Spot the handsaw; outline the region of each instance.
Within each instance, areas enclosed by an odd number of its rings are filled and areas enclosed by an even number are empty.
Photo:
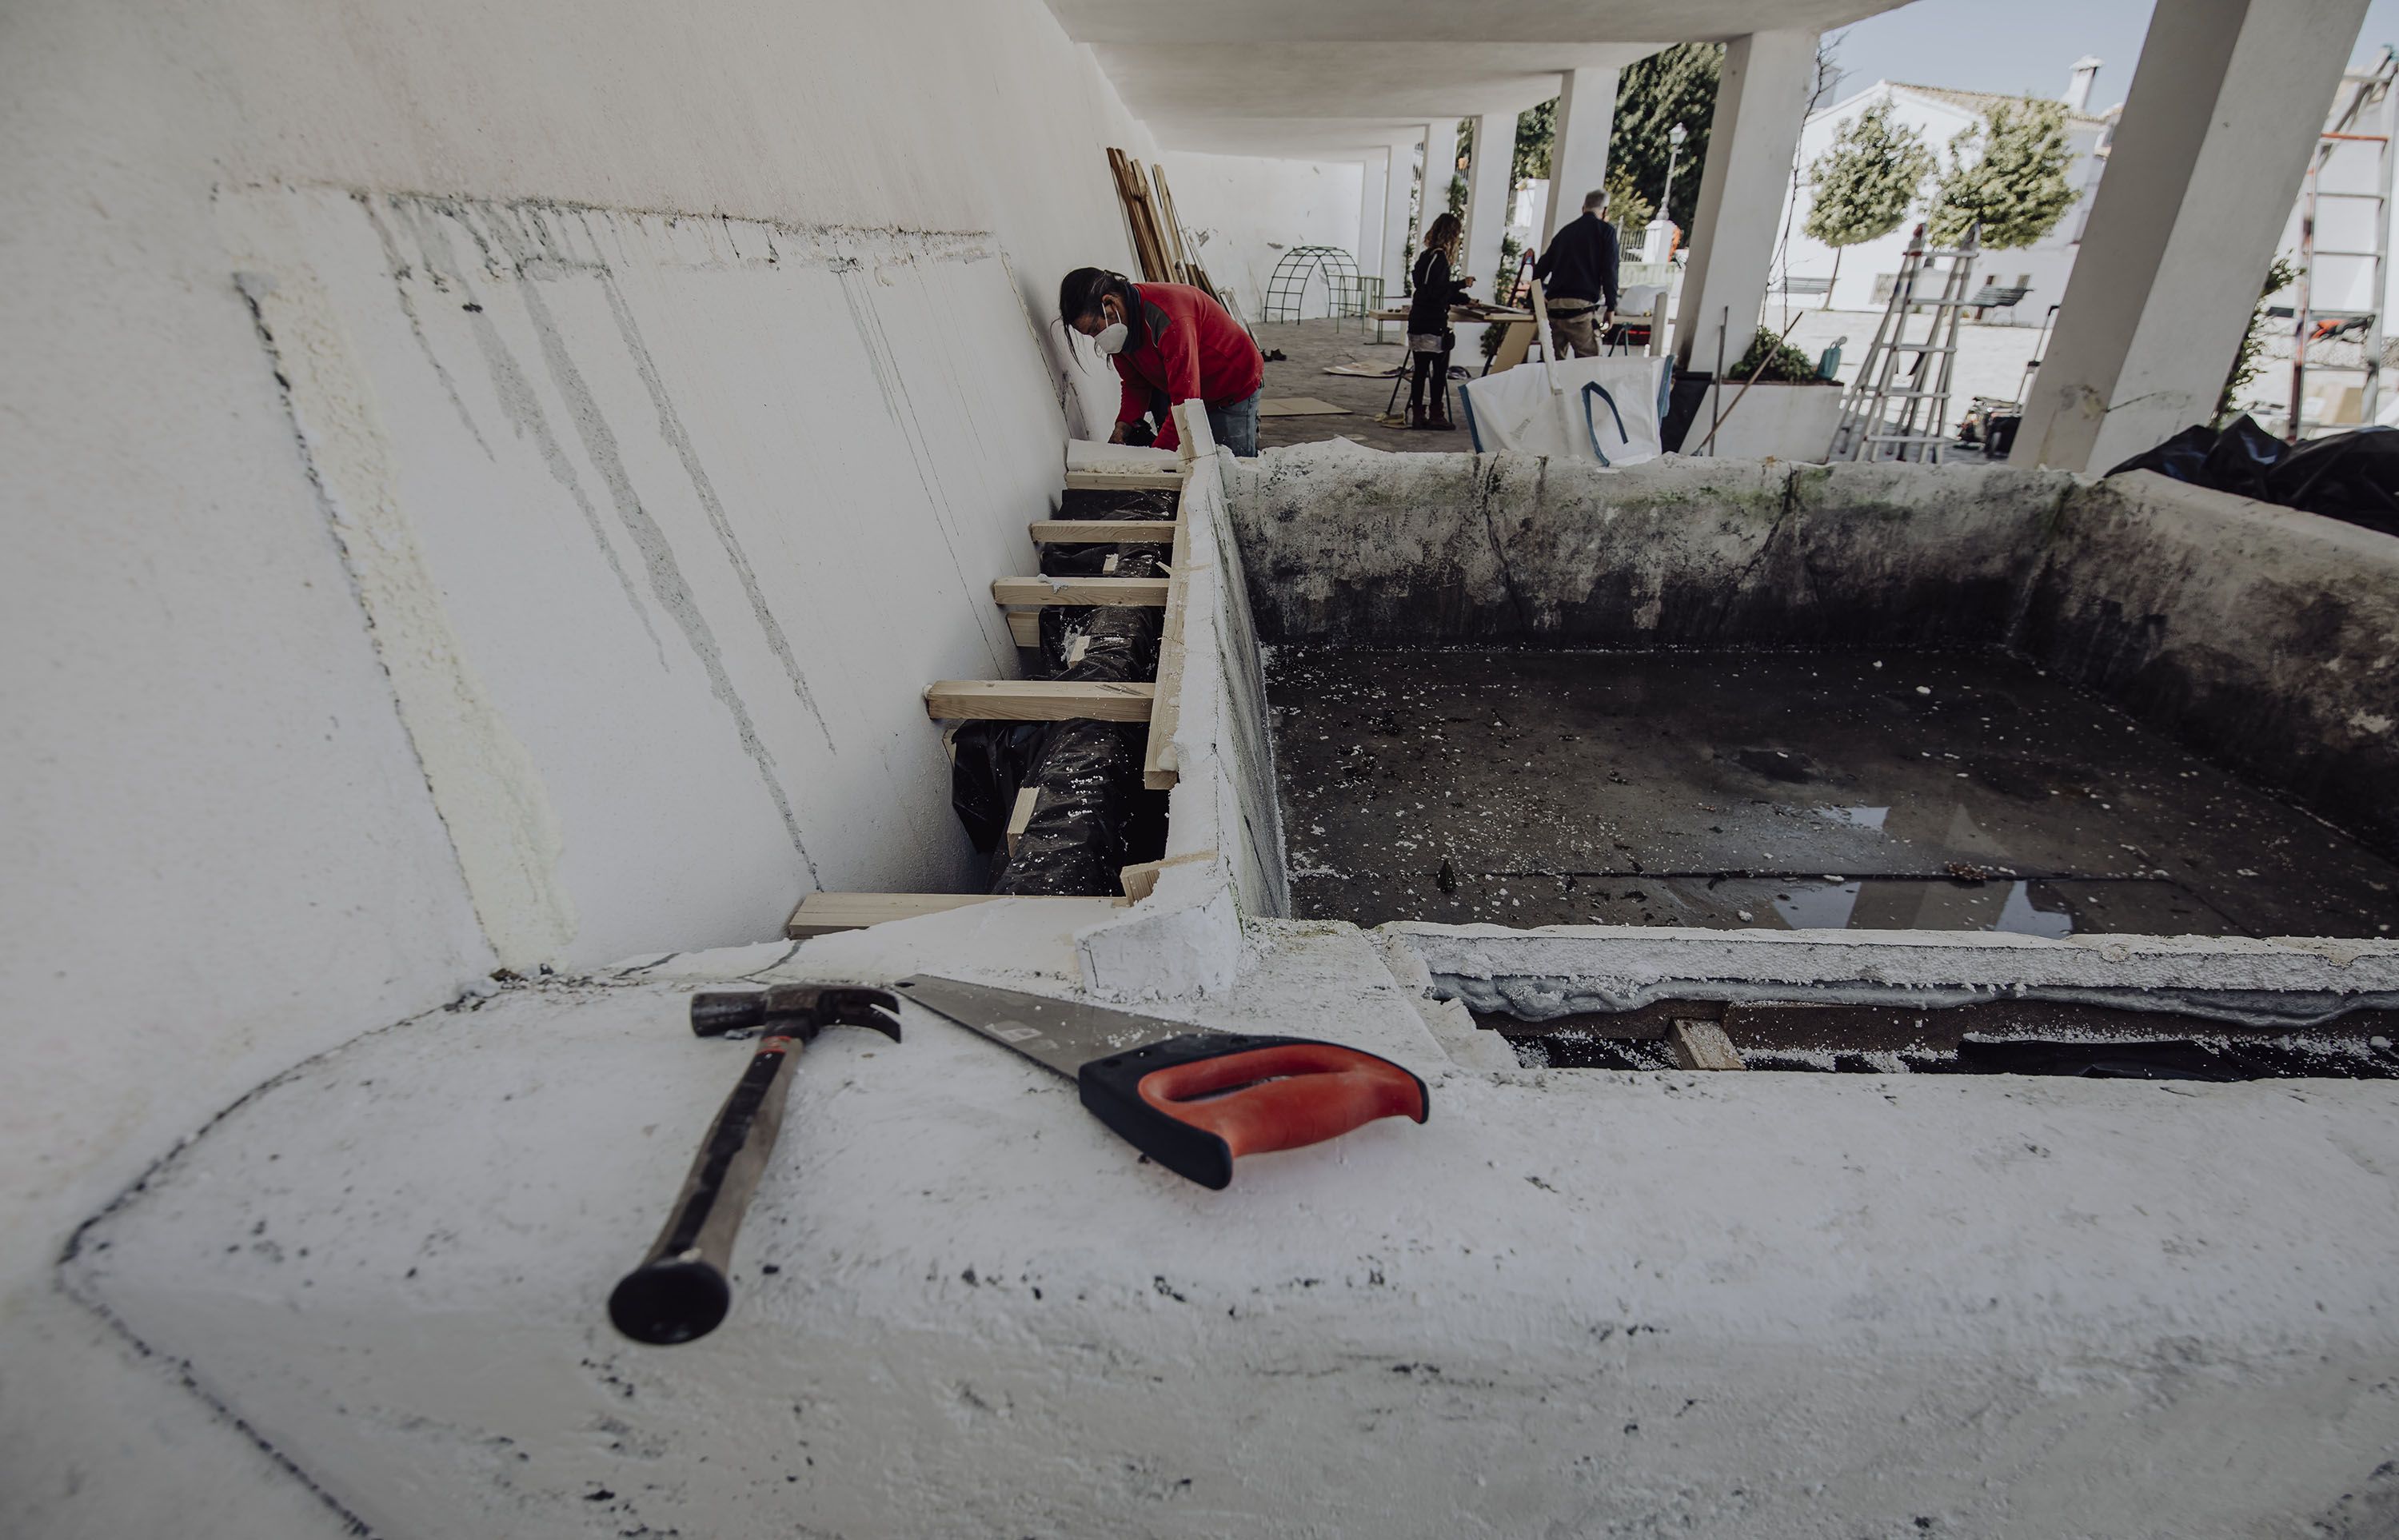
[[[1214,1190],[1228,1186],[1237,1156],[1319,1143],[1381,1117],[1402,1115],[1425,1123],[1430,1104],[1423,1080],[1397,1063],[1344,1045],[1300,1037],[1223,1033],[1094,1005],[920,974],[899,982],[894,993],[1077,1082],[1083,1105],[1114,1131],[1168,1169]]]

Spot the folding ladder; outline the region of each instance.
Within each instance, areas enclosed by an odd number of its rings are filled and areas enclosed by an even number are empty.
[[[2387,46],[2376,66],[2367,73],[2346,74],[2303,181],[2299,210],[2299,239],[2293,303],[2293,356],[2287,439],[2296,443],[2311,428],[2328,425],[2304,416],[2308,372],[2361,373],[2359,424],[2374,423],[2378,412],[2384,335],[2382,312],[2389,277],[2390,212],[2393,183],[2393,134],[2399,128],[2399,55]],[[2326,200],[2365,206],[2366,246],[2318,247],[2317,233]],[[2361,359],[2353,365],[2320,359],[2311,367],[2310,350],[2349,336],[2359,338]],[[2364,301],[2363,307],[2326,307],[2314,304],[2320,284]],[[2341,155],[2352,144],[2376,157],[2368,188],[2355,186],[2358,155]],[[2338,155],[2352,185],[2327,189],[2324,173]],[[2348,239],[2360,239],[2358,220],[2351,216],[2338,222]],[[2339,263],[2340,283],[2325,282],[2318,264]],[[2356,293],[2357,263],[2367,263],[2365,293]]]
[[[1844,402],[1827,457],[1834,462],[1891,459],[1939,463],[1946,441],[1946,417],[1960,316],[1970,304],[1970,283],[1980,239],[1977,222],[1956,250],[1928,247],[1924,224],[1916,226],[1891,292],[1889,306]],[[1919,297],[1944,262],[1947,266],[1938,298]],[[1909,337],[1911,317],[1929,313],[1930,322],[1921,337]],[[1887,419],[1887,410],[1897,403],[1897,415]]]

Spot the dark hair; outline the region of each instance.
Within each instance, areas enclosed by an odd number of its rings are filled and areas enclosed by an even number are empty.
[[[1455,214],[1444,211],[1434,218],[1424,233],[1423,249],[1427,250],[1440,250],[1454,263],[1457,259],[1457,248],[1461,232],[1459,223]]]
[[[1071,334],[1075,321],[1082,316],[1098,313],[1101,298],[1112,294],[1119,299],[1129,320],[1135,314],[1134,294],[1130,280],[1121,274],[1095,267],[1083,267],[1073,270],[1062,280],[1059,298],[1059,321]]]

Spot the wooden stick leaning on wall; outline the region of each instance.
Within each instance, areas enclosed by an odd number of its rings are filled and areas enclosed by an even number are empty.
[[[1159,234],[1145,182],[1139,165],[1120,150],[1109,146],[1106,152],[1119,198],[1125,212],[1135,253],[1145,281],[1172,281],[1164,247]]]
[[[1153,163],[1154,209],[1162,216],[1160,223],[1177,282],[1189,283],[1190,259],[1183,239],[1162,164]]]

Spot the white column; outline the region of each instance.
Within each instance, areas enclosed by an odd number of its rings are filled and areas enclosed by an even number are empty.
[[[1425,175],[1425,204],[1419,229],[1429,226],[1431,220],[1447,209],[1448,189],[1457,173],[1459,120],[1440,120],[1427,128]]]
[[[2155,11],[2011,463],[2099,472],[2212,415],[2366,7],[2365,0],[2188,0]]]
[[[1361,166],[1361,223],[1354,254],[1361,277],[1379,277],[1385,218],[1385,192],[1387,182],[1384,167],[1376,157],[1370,155]]]
[[[1504,286],[1504,276],[1498,272],[1501,244],[1508,218],[1508,195],[1513,151],[1516,113],[1486,113],[1474,119],[1473,150],[1468,174],[1469,191],[1465,240],[1461,261],[1463,272],[1477,278],[1473,298],[1491,302]]]
[[[1387,304],[1397,298],[1402,289],[1406,249],[1412,231],[1410,199],[1417,176],[1416,159],[1422,135],[1390,145],[1384,202],[1385,214],[1379,271],[1385,281],[1384,292]]]
[[[1733,40],[1728,47],[1718,90],[1675,330],[1677,361],[1682,367],[1713,370],[1721,329],[1727,366],[1744,352],[1758,325],[1782,205],[1814,71],[1817,33],[1796,29],[1755,33]]]
[[[1615,103],[1621,72],[1611,68],[1585,68],[1565,73],[1556,113],[1549,201],[1540,237],[1544,247],[1560,225],[1579,216],[1584,196],[1606,185]],[[1625,234],[1637,239],[1638,231]]]

